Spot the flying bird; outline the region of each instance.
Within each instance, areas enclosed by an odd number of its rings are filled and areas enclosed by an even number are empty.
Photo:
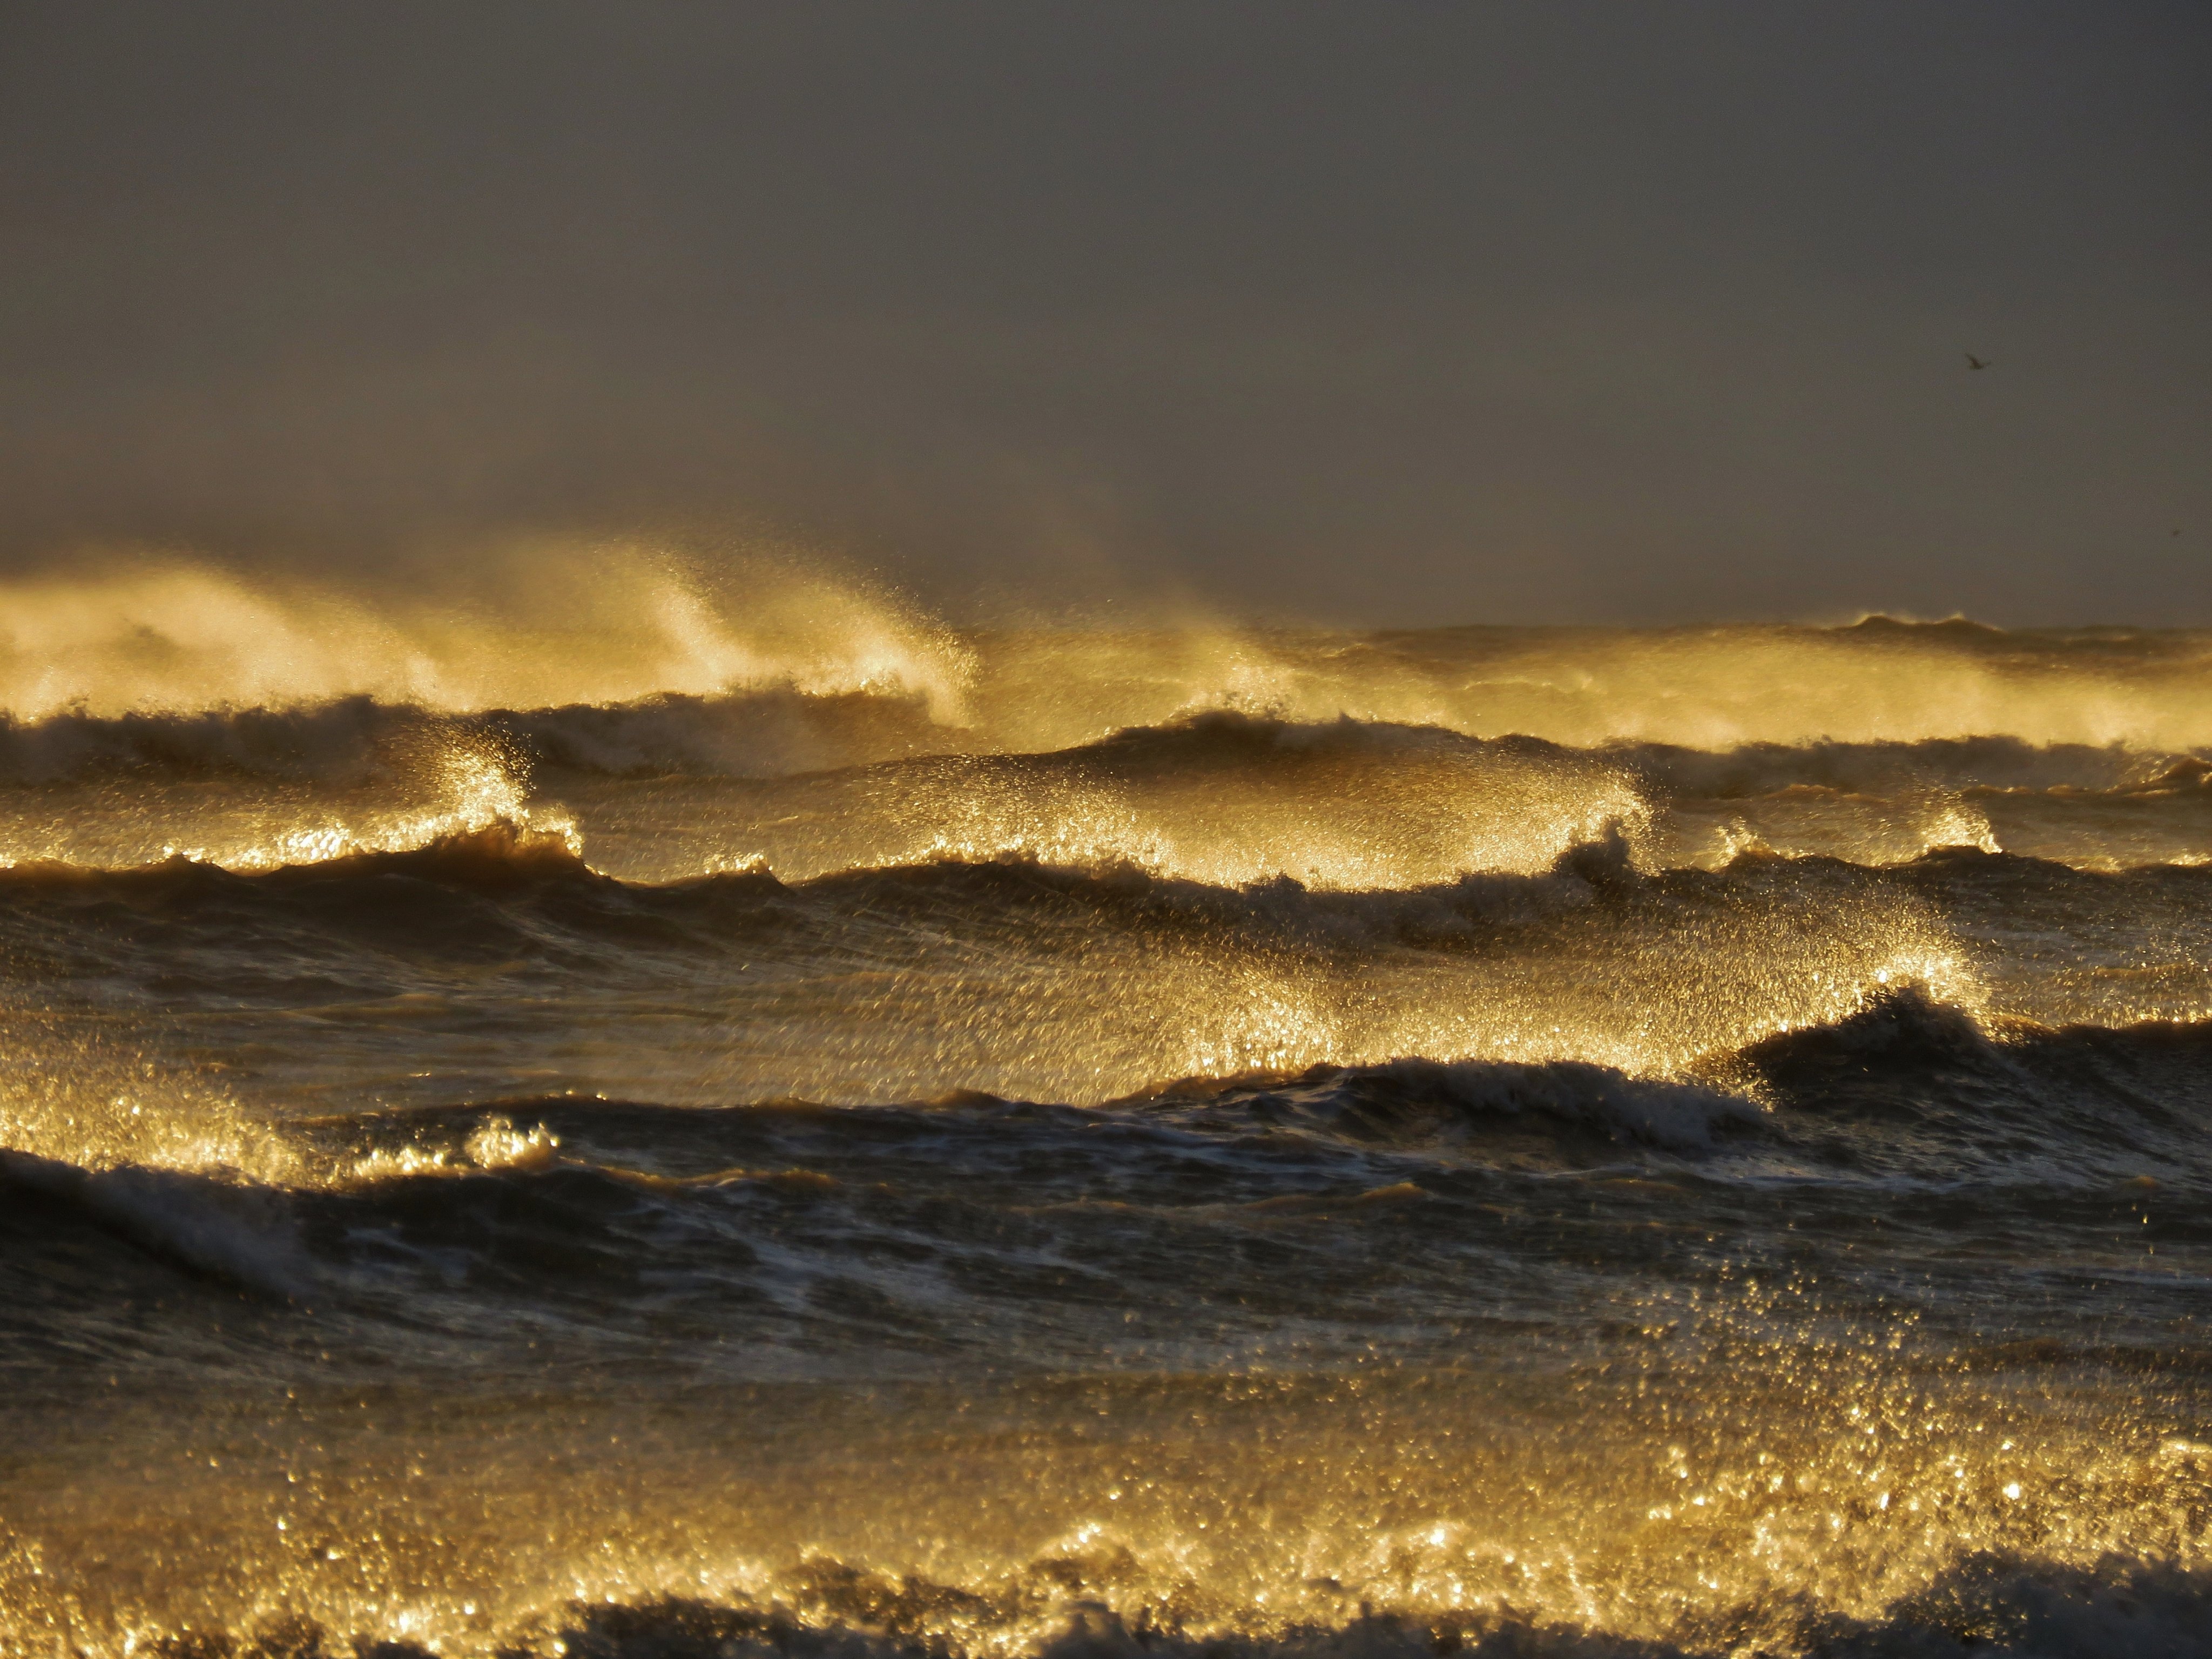
[[[1966,365],[1971,372],[1984,369],[1991,365],[1988,361],[1978,358],[1971,352],[1964,353]]]

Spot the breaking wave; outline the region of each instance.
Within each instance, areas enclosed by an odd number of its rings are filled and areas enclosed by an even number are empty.
[[[1745,851],[1831,856],[1866,865],[1905,865],[1935,848],[1960,844],[2102,870],[2212,859],[2212,764],[2196,755],[1991,738],[1700,750],[1650,744],[1571,748],[1549,740],[1342,717],[1311,721],[1213,708],[1036,753],[1002,748],[987,726],[947,726],[921,696],[869,691],[814,696],[785,685],[708,697],[666,694],[631,704],[447,714],[356,698],[301,709],[55,717],[1,726],[0,854],[9,860],[124,867],[177,853],[246,870],[406,848],[501,817],[573,834],[611,873],[659,884],[721,869],[763,866],[799,880],[850,869],[1016,856],[1073,867],[1122,865],[1223,886],[1287,876],[1316,889],[1380,890],[1433,886],[1468,872],[1540,873],[1571,848],[1620,830],[1640,868],[1718,867]]]
[[[1034,1220],[976,1231],[977,1206],[1034,1217],[1089,1213],[1097,1252],[1181,1214],[1237,1231],[1303,1219],[1332,1231],[1349,1267],[1376,1218],[1401,1212],[1443,1226],[1493,1201],[1484,1170],[1549,1175],[1632,1168],[1691,1172],[1703,1183],[1824,1191],[1973,1191],[1984,1207],[2041,1206],[2136,1187],[2212,1194],[2212,1023],[2053,1030],[2014,1023],[1996,1031],[1908,987],[1842,1018],[1707,1057],[1686,1078],[1639,1077],[1591,1063],[1416,1060],[1189,1079],[1091,1108],[963,1093],[922,1103],[830,1106],[792,1100],[708,1109],[562,1097],[321,1118],[263,1131],[289,1141],[283,1181],[257,1180],[234,1170],[76,1164],[22,1152],[0,1152],[0,1185],[40,1204],[23,1218],[52,1244],[66,1214],[177,1266],[276,1295],[389,1294],[386,1273],[452,1294],[465,1283],[578,1304],[565,1316],[623,1323],[630,1315],[611,1289],[649,1271],[660,1281],[659,1316],[684,1284],[708,1304],[750,1308],[775,1328],[817,1322],[945,1329],[946,1307],[1007,1296],[1036,1313],[1050,1302],[1031,1259],[1050,1232]],[[1130,1270],[1170,1299],[1200,1289],[1170,1261]],[[1061,1291],[1083,1303],[1104,1293],[1104,1280],[1062,1273]],[[856,1303],[823,1289],[855,1282],[879,1287]],[[879,1252],[894,1238],[904,1267],[885,1277]],[[951,1211],[932,1189],[966,1192]]]
[[[848,866],[787,882],[765,862],[672,883],[630,883],[606,874],[589,863],[573,833],[493,816],[480,827],[434,833],[416,846],[344,849],[311,862],[237,870],[177,853],[157,863],[119,869],[36,860],[0,868],[0,891],[143,898],[222,894],[276,903],[309,892],[339,903],[357,886],[365,902],[392,878],[489,893],[572,885],[610,895],[609,902],[678,912],[725,896],[838,896],[860,892],[889,902],[1055,893],[1104,908],[1142,908],[1197,919],[1294,921],[1413,941],[1444,942],[1484,922],[1526,919],[1586,906],[1604,895],[1747,891],[1801,878],[1814,884],[1881,877],[1899,890],[1975,881],[1999,889],[2032,880],[2086,892],[2123,894],[2148,882],[2166,891],[2212,890],[2212,866],[2196,861],[2112,872],[2077,870],[2063,863],[1972,848],[1936,848],[1902,865],[1863,867],[1838,859],[1745,851],[1717,870],[1644,870],[1620,823],[1603,822],[1592,839],[1571,842],[1536,872],[1477,871],[1422,886],[1364,890],[1311,888],[1285,875],[1225,884],[1161,872],[1115,855],[1059,863],[1018,848],[973,859],[939,851],[908,862]]]
[[[923,614],[861,581],[833,578],[768,551],[732,557],[710,567],[647,545],[544,544],[483,562],[495,584],[489,600],[459,587],[400,603],[173,561],[120,565],[85,580],[9,582],[0,593],[0,710],[18,723],[140,719],[137,732],[157,741],[161,721],[239,711],[291,711],[357,699],[451,714],[498,708],[543,708],[784,687],[818,696],[879,691],[923,698],[940,717],[956,717],[972,664],[966,651]]]

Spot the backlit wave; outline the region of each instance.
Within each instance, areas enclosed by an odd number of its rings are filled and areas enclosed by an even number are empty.
[[[960,750],[918,698],[854,694],[816,698],[784,689],[710,698],[665,697],[617,707],[444,715],[356,699],[307,710],[182,716],[62,717],[1,731],[0,859],[123,868],[179,854],[244,870],[405,848],[500,819],[562,833],[610,874],[655,882],[761,865],[795,880],[848,868],[1018,855],[1068,866],[1119,864],[1225,885],[1285,876],[1317,887],[1375,890],[1433,884],[1472,871],[1540,871],[1563,851],[1618,825],[1643,867],[1717,867],[1747,850],[1891,865],[1958,844],[2106,870],[2212,859],[2212,764],[2199,756],[1987,738],[1900,744],[1753,745],[1720,752],[1626,743],[1578,750],[1531,737],[1476,738],[1443,728],[1351,720],[1300,722],[1214,709],[1042,754]]]
[[[953,629],[878,589],[771,553],[703,560],[641,544],[552,541],[480,560],[470,586],[343,590],[173,557],[0,586],[0,714],[19,726],[71,714],[98,718],[306,709],[354,697],[445,714],[598,706],[782,689],[818,697],[866,694],[918,700],[946,748],[1034,751],[1067,748],[1127,726],[1163,725],[1198,709],[1228,708],[1308,722],[1349,718],[1495,737],[1520,733],[1584,748],[1619,741],[1723,750],[1747,744],[1862,744],[2010,736],[2027,743],[2186,751],[2212,744],[2212,635],[2124,629],[2008,632],[1960,622],[1919,626],[1875,617],[1850,628],[1731,626],[1646,630],[1456,629],[1364,633],[1239,628],[1205,620],[1156,629]]]
[[[660,694],[697,695],[779,685],[819,696],[871,691],[924,698],[940,719],[956,719],[970,665],[962,647],[913,610],[866,589],[763,556],[707,569],[645,546],[562,544],[514,552],[495,593],[374,597],[280,577],[255,578],[180,561],[141,562],[87,578],[21,580],[0,586],[0,712],[18,723],[75,714],[100,717],[307,708],[354,696],[442,712],[619,702]]]

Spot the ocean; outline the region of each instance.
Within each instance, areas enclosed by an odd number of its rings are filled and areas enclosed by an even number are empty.
[[[178,576],[125,618],[52,593],[22,598],[0,672],[0,1652],[65,1659],[677,1659],[1184,1656],[2204,1654],[2212,1644],[2212,634],[1868,621],[1849,627],[1337,631],[1203,624],[953,629],[817,589],[784,592],[764,633],[674,590],[556,636],[252,608],[221,582]]]

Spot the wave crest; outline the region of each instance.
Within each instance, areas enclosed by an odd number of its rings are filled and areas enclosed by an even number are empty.
[[[404,603],[178,562],[123,568],[76,580],[20,581],[0,586],[0,708],[21,722],[76,713],[98,717],[302,708],[356,696],[447,712],[620,702],[668,693],[711,696],[734,687],[785,687],[821,696],[882,690],[924,699],[939,718],[956,718],[974,665],[967,650],[919,612],[868,586],[762,552],[726,558],[711,566],[642,544],[545,544],[511,549],[484,562],[496,605],[476,605],[464,590]]]

